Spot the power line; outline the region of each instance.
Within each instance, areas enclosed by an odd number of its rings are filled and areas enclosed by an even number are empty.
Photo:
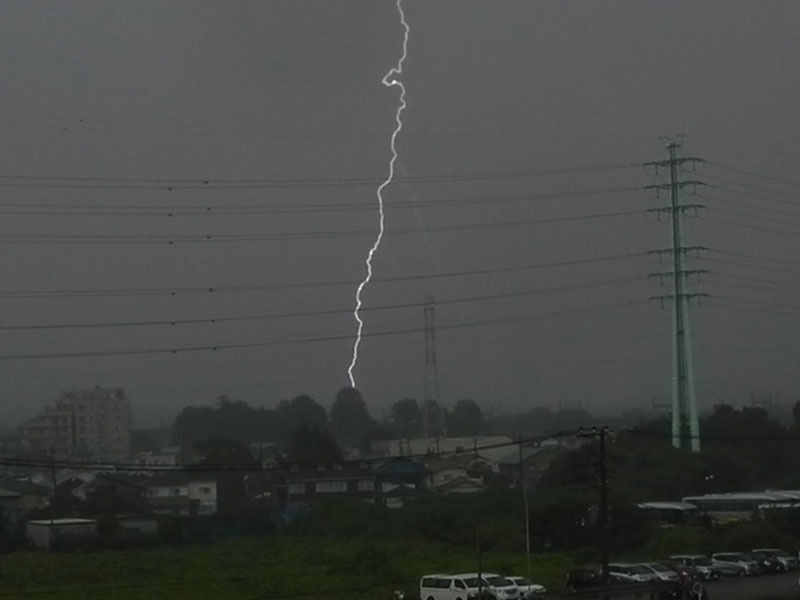
[[[203,294],[232,293],[343,286],[352,285],[359,282],[353,280],[308,281],[272,283],[249,285],[224,285],[153,288],[123,288],[84,290],[75,289],[67,290],[0,290],[0,298],[44,298],[138,296],[169,296]],[[560,268],[609,262],[646,256],[645,251],[619,254],[524,265],[455,271],[436,273],[374,278],[371,283],[388,283],[495,274],[554,268]]]
[[[800,188],[800,182],[789,180],[767,175],[757,172],[734,166],[728,165],[706,160],[705,163],[721,169],[746,175],[767,181],[773,182]]]
[[[0,355],[0,360],[25,360],[124,356],[185,353],[257,348],[274,346],[352,340],[352,334],[313,337],[217,344],[213,345],[183,346],[112,350],[98,350],[79,352],[21,353]],[[630,301],[616,304],[594,306],[590,308],[572,309],[552,312],[448,324],[437,326],[441,330],[457,329],[524,322],[544,318],[552,318],[627,307],[643,303],[645,301]],[[364,333],[362,337],[382,337],[422,332],[422,328],[408,328]]]
[[[749,254],[736,251],[714,248],[712,252],[752,260],[772,263],[777,264],[781,264],[797,266],[797,261],[785,259],[779,259]]]
[[[343,231],[313,231],[289,233],[254,234],[191,234],[168,236],[140,235],[98,235],[64,234],[0,234],[0,243],[15,244],[53,244],[124,245],[157,244],[168,245],[214,243],[239,243],[320,239],[351,238],[374,233],[367,230],[345,230]],[[426,227],[426,232],[435,233],[492,229],[597,220],[643,214],[643,210],[628,210],[563,217],[544,218],[460,225],[449,225]],[[419,234],[418,228],[397,228],[385,230],[387,234],[400,235]]]
[[[698,215],[695,218],[720,225],[744,229],[772,233],[792,237],[800,237],[800,232],[796,232],[754,225],[739,223],[723,219],[719,219]]]
[[[800,202],[795,195],[779,193],[766,189],[718,178],[708,177],[709,179],[720,182],[723,184],[730,184],[744,189],[737,189],[726,185],[712,184],[707,184],[708,187],[721,190],[730,193],[758,199],[765,199],[777,203],[796,207]]]
[[[714,211],[722,213],[746,218],[748,219],[772,223],[782,224],[787,226],[800,227],[800,222],[787,221],[786,219],[779,219],[746,213],[740,211],[724,208],[715,208]],[[800,214],[796,214],[792,216],[800,217]]]
[[[800,212],[796,211],[792,211],[769,208],[750,203],[734,201],[735,200],[717,198],[700,193],[697,193],[696,196],[705,200],[725,205],[730,205],[753,209],[764,212],[795,217],[800,217]]]
[[[705,258],[704,260],[713,263],[747,268],[761,271],[772,272],[786,273],[800,276],[800,270],[777,267],[771,267],[759,265],[752,265],[740,262],[711,258]]]
[[[135,177],[61,176],[34,174],[0,174],[0,187],[75,189],[93,189],[188,190],[333,187],[372,186],[382,181],[383,177],[294,178],[157,178]],[[618,163],[620,164],[591,165],[546,169],[535,169],[493,172],[480,172],[398,177],[395,181],[420,184],[533,177],[627,169],[639,167],[641,163]]]
[[[149,204],[132,204],[112,205],[96,203],[56,203],[0,202],[0,214],[17,215],[64,216],[102,216],[127,217],[164,216],[169,217],[192,216],[226,216],[268,214],[289,214],[334,211],[338,212],[361,211],[375,211],[375,205],[370,202],[291,204],[271,205],[262,203],[233,205],[227,204],[214,205],[208,204],[179,205]],[[528,194],[484,196],[413,201],[393,202],[390,208],[413,209],[439,206],[474,205],[521,202],[545,199],[569,198],[641,191],[641,186],[590,189],[571,192],[556,192]]]
[[[196,318],[127,321],[119,321],[6,325],[0,325],[0,331],[19,331],[42,330],[77,329],[109,328],[211,324],[320,316],[339,314],[352,314],[352,308],[326,310],[227,316]],[[525,297],[537,294],[546,294],[603,287],[644,280],[642,276],[607,280],[590,283],[494,294],[439,300],[437,304],[451,304],[477,302],[491,300]],[[417,308],[425,306],[425,302],[412,302],[364,307],[363,311],[376,311]]]

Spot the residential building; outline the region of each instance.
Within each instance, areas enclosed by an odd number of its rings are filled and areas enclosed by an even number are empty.
[[[153,477],[142,485],[146,490],[146,507],[152,512],[158,514],[187,515],[212,515],[217,513],[218,506],[216,481],[210,477],[180,473],[171,473]]]
[[[52,490],[43,486],[34,483],[26,478],[20,479],[12,477],[5,477],[0,480],[0,489],[20,495],[16,502],[17,507],[24,515],[35,510],[41,509],[47,506],[48,500],[52,493]]]
[[[520,452],[519,447],[508,449],[508,453],[498,461],[499,471],[507,480],[518,488],[520,484],[520,478],[524,475],[525,484],[530,488],[536,485],[553,460],[567,452],[565,448],[556,442],[545,441],[532,446],[523,446]]]
[[[29,455],[48,456],[58,459],[83,459],[99,461],[127,461],[130,453],[130,404],[124,389],[95,387],[88,389],[75,389],[61,392],[53,404],[46,407],[43,413],[32,419],[19,428],[21,449]]]
[[[87,537],[97,535],[97,521],[93,519],[73,518],[60,518],[56,519],[31,520],[27,522],[27,536],[36,547],[50,549],[60,538],[76,536]]]
[[[8,520],[12,525],[16,525],[23,521],[25,513],[21,506],[22,495],[19,493],[0,488],[0,517]]]
[[[164,449],[157,451],[143,451],[137,454],[135,461],[138,465],[147,466],[173,466],[177,464],[178,460],[178,455],[181,449]]]
[[[395,457],[376,466],[375,471],[376,488],[379,501],[389,508],[398,508],[403,506],[405,502],[416,497],[426,494],[425,479],[427,475],[427,471],[424,465],[418,461],[404,457]]]
[[[296,465],[289,468],[283,475],[283,482],[280,486],[285,495],[285,502],[311,502],[318,500],[335,497],[349,497],[367,500],[374,500],[376,493],[375,477],[370,463],[365,461],[353,463],[322,463],[312,468],[302,468]]]

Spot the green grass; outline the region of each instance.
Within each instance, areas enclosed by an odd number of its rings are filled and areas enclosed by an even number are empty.
[[[78,554],[57,554],[22,552],[0,556],[0,599],[19,598],[138,600],[194,599],[235,600],[275,596],[291,596],[315,598],[391,598],[391,591],[397,589],[413,592],[424,573],[476,571],[475,549],[391,538],[376,540],[300,537],[234,538],[208,545]],[[573,560],[568,554],[546,554],[532,557],[532,577],[538,582],[557,589]],[[489,554],[484,555],[484,571],[524,574],[526,570],[525,554]]]

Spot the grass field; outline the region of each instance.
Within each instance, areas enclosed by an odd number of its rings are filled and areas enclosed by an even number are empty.
[[[125,600],[207,599],[242,600],[273,597],[390,599],[392,590],[414,591],[421,575],[426,573],[477,571],[476,550],[403,540],[341,540],[305,537],[272,537],[268,538],[238,538],[207,545],[77,554],[57,554],[22,552],[0,556],[0,598],[92,599]],[[534,580],[550,587],[558,587],[572,560],[568,555],[548,554],[532,557],[531,574]],[[527,561],[524,555],[487,553],[483,559],[484,571],[525,574]]]

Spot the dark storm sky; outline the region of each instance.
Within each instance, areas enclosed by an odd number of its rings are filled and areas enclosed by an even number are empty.
[[[377,224],[373,181],[385,176],[398,91],[379,82],[399,56],[402,31],[393,1],[107,2],[58,3],[8,0],[0,5],[0,223],[3,326],[118,323],[272,314],[278,318],[229,322],[80,329],[3,330],[0,339],[1,422],[11,424],[34,414],[63,387],[101,384],[128,388],[139,424],[166,422],[185,404],[207,404],[222,392],[262,406],[305,392],[327,406],[345,379],[355,325],[348,313]],[[404,0],[411,33],[404,73],[408,104],[398,142],[400,172],[412,178],[387,189],[387,235],[374,263],[378,279],[496,269],[644,252],[669,245],[669,229],[651,213],[553,222],[557,219],[654,208],[665,203],[646,190],[608,191],[664,183],[640,167],[594,169],[664,159],[664,135],[686,134],[682,152],[714,162],[682,177],[710,183],[687,201],[709,206],[687,225],[687,242],[714,249],[693,266],[712,271],[693,287],[712,296],[693,312],[699,403],[747,401],[750,391],[775,391],[788,401],[800,391],[797,368],[800,208],[797,165],[800,5],[793,1],[625,2]],[[446,404],[468,396],[495,410],[585,402],[598,411],[649,404],[652,397],[668,398],[670,386],[670,312],[646,300],[668,290],[646,275],[670,268],[641,256],[557,267],[374,283],[365,293],[366,306],[415,305],[365,313],[367,334],[421,328],[423,297],[436,296],[441,397]],[[396,399],[423,393],[422,333],[366,337],[356,373],[358,385],[376,417]],[[169,289],[299,283],[316,285],[232,292],[32,298],[21,291]],[[23,360],[13,356],[261,343],[270,345],[204,352]],[[284,236],[277,239],[152,243],[190,235]],[[533,317],[510,323],[448,329],[444,327],[512,317]],[[101,236],[92,244],[71,244],[75,235]],[[321,336],[340,338],[329,342],[282,343]],[[509,297],[460,303],[466,298],[502,294]],[[299,318],[285,314],[327,312]]]

